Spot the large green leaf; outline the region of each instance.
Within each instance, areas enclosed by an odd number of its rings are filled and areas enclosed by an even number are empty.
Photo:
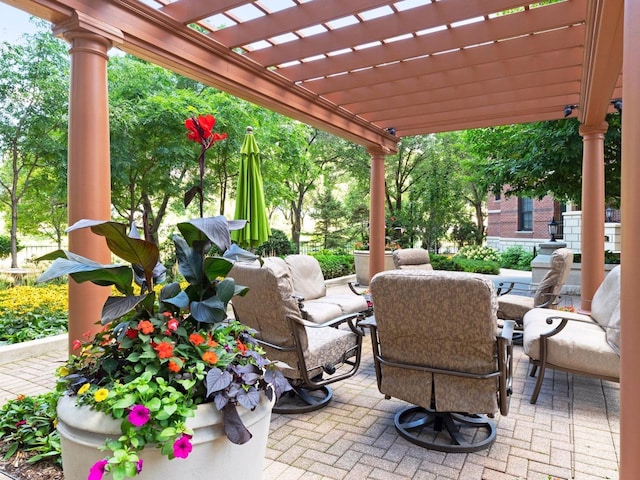
[[[192,302],[190,305],[190,310],[191,314],[197,321],[205,323],[218,323],[223,321],[227,318],[225,305],[223,303],[216,295],[200,302]]]
[[[204,262],[204,271],[208,278],[212,281],[219,277],[225,277],[229,272],[233,266],[233,262],[230,261],[221,257],[207,257]]]
[[[133,264],[140,265],[147,272],[153,272],[159,259],[159,252],[158,247],[154,244],[138,238],[133,238],[127,234],[127,226],[118,222],[93,220],[84,219],[77,222],[68,228],[67,232],[89,227],[94,233],[105,237],[109,248],[115,255]]]
[[[65,275],[70,275],[75,280],[80,283],[89,281],[102,286],[115,285],[118,290],[126,294],[132,293],[132,273],[129,267],[118,265],[104,265],[77,255],[71,255],[73,259],[60,257],[56,259],[48,269],[38,277],[37,283],[43,283]]]
[[[145,299],[147,295],[142,295],[140,296],[136,296],[116,297],[112,296],[108,298],[103,307],[101,322],[104,325],[116,319],[120,318],[132,310]]]
[[[229,301],[234,296],[236,291],[235,286],[235,281],[231,278],[226,278],[217,284],[217,294],[221,301],[226,305]]]
[[[228,220],[222,215],[214,217],[192,219],[186,222],[180,222],[177,226],[184,238],[190,246],[197,240],[201,240],[207,238],[224,252],[231,244],[230,231],[242,228],[246,225],[246,220]]]
[[[200,285],[202,277],[202,257],[196,254],[183,238],[175,234],[173,238],[175,247],[179,271],[184,277],[187,282],[192,285]]]

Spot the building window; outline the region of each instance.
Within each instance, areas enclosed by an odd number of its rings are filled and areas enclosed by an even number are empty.
[[[518,231],[533,231],[533,202],[532,198],[523,197],[518,199]]]

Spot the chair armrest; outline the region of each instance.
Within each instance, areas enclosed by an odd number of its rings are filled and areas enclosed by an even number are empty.
[[[520,292],[531,293],[535,292],[535,288],[533,288],[532,284],[526,282],[510,281],[499,282],[497,286],[496,293],[498,296],[503,295],[510,293]]]
[[[361,287],[357,282],[348,282],[348,285],[350,289],[354,294],[359,295],[364,295],[368,293],[368,289],[363,290],[361,291],[357,289]]]
[[[359,322],[353,322],[357,319],[362,317],[362,315],[358,313],[350,313],[352,314],[347,314],[336,317],[326,322],[320,324],[308,321],[306,319],[298,320],[293,320],[308,328],[338,328],[342,323],[346,323],[353,332],[361,336],[363,334],[362,330],[358,329]]]

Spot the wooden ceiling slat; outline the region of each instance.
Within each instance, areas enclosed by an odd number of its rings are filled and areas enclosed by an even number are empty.
[[[333,19],[337,19],[388,4],[388,1],[376,0],[322,0],[324,1],[306,3],[294,8],[284,10],[259,18],[213,32],[210,36],[230,48],[242,46],[255,42],[323,23]]]
[[[525,57],[520,57],[494,63],[488,63],[472,67],[438,72],[427,75],[416,76],[401,80],[340,91],[324,96],[329,100],[337,104],[362,102],[384,97],[393,91],[395,95],[405,95],[417,92],[451,87],[472,82],[476,83],[498,78],[507,78],[513,75],[519,75],[529,73],[538,73],[548,70],[573,66],[581,66],[582,60],[582,49],[577,46],[570,50],[547,52],[542,54]]]
[[[385,97],[356,103],[347,103],[343,105],[344,108],[358,115],[364,115],[370,112],[401,108],[424,103],[435,99],[435,101],[446,101],[460,98],[464,98],[495,93],[512,89],[516,90],[530,86],[541,86],[566,82],[581,81],[581,66],[575,66],[540,72],[529,73],[479,82],[474,82],[471,77],[466,84],[406,94],[391,92]]]
[[[516,58],[534,57],[548,52],[570,52],[576,50],[580,51],[584,41],[584,26],[578,26],[568,29],[557,30],[531,36],[522,37],[502,42],[483,45],[475,48],[442,54],[400,63],[332,77],[327,77],[300,83],[304,87],[322,96],[331,92],[339,92],[357,88],[373,86],[412,77],[496,63]]]
[[[391,15],[348,26],[302,39],[293,43],[288,43],[258,51],[249,56],[263,65],[275,65],[298,59],[379,41],[422,30],[438,27],[469,18],[479,17],[501,11],[521,6],[523,0],[482,0],[471,2],[467,0],[449,0],[445,2],[429,3],[425,5]]]
[[[574,0],[570,2],[557,4],[509,15],[433,33],[410,39],[368,48],[354,52],[277,69],[278,73],[293,81],[299,81],[379,65],[462,48],[483,43],[511,38],[579,23],[584,14],[578,6],[584,6],[586,0]],[[249,56],[263,65],[275,65],[271,62],[264,62]],[[571,6],[562,8],[565,4]]]
[[[178,0],[158,9],[168,15],[178,22],[186,25],[227,10],[232,9],[247,3],[247,0],[216,0],[216,2],[196,0]]]

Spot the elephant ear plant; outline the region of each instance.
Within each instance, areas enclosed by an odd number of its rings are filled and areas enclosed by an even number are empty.
[[[244,227],[245,220],[228,221],[224,216],[192,219],[176,225],[180,233],[173,236],[179,271],[186,281],[160,286],[165,280],[165,269],[159,261],[159,249],[155,244],[140,238],[136,228],[110,221],[82,220],[69,227],[68,231],[89,228],[93,233],[104,237],[111,252],[128,263],[103,265],[68,251],[59,250],[39,259],[54,261],[37,281],[43,282],[66,275],[78,282],[89,281],[101,286],[112,286],[112,293],[103,306],[100,331],[91,338],[74,342],[72,355],[66,365],[58,369],[58,389],[76,397],[76,404],[88,406],[121,421],[121,437],[107,440],[104,450],[111,453],[91,467],[87,480],[101,480],[106,473],[118,480],[137,475],[143,469],[143,459],[139,454],[146,445],[158,447],[169,458],[186,458],[192,450],[191,437],[193,433],[186,423],[200,404],[211,403],[223,414],[225,434],[232,443],[244,444],[252,437],[237,412],[238,405],[251,410],[257,406],[262,392],[271,400],[292,388],[273,363],[266,359],[250,328],[227,317],[227,305],[234,295],[244,295],[248,290],[227,277],[235,261],[256,261],[258,257],[230,242],[230,231]],[[194,117],[186,122],[187,129],[199,125],[199,135],[189,139],[203,142],[199,163],[204,162],[204,153],[214,142],[211,129],[215,121],[200,121]],[[193,193],[185,196],[185,206],[197,194],[202,199],[202,182]],[[224,253],[220,256],[210,254],[214,245]]]

